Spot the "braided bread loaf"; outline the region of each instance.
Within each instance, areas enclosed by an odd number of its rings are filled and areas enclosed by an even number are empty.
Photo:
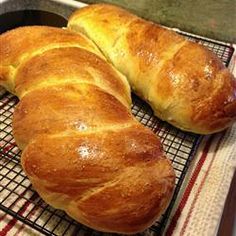
[[[166,208],[172,195],[175,178],[172,166],[163,153],[160,142],[152,132],[137,122],[132,116],[129,108],[131,100],[129,86],[125,78],[109,64],[105,60],[95,45],[82,35],[73,33],[67,30],[48,27],[33,26],[19,28],[5,33],[0,36],[0,84],[19,97],[20,101],[14,113],[13,122],[13,132],[17,145],[23,150],[21,161],[24,170],[36,190],[45,201],[56,208],[63,209],[76,220],[95,229],[112,232],[125,233],[133,233],[141,231],[152,224]]]
[[[217,132],[230,126],[236,119],[236,83],[232,75],[223,65],[216,55],[211,52],[201,45],[188,41],[183,37],[154,23],[142,19],[118,7],[106,4],[95,4],[78,10],[69,18],[68,28],[78,32],[82,32],[95,42],[109,60],[119,70],[126,76],[133,90],[151,105],[156,115],[163,120],[167,121],[177,127],[184,130],[202,134],[207,134]]]

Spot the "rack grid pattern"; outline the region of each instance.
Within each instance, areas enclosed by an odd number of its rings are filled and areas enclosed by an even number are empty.
[[[25,175],[20,164],[20,152],[15,143],[12,134],[12,129],[11,125],[14,108],[18,101],[18,99],[9,93],[5,93],[0,99],[0,191],[0,209],[33,228],[46,235],[92,235],[111,235],[95,231],[80,224],[73,220],[62,211],[54,209],[44,202],[33,189],[28,179]],[[168,158],[172,161],[176,174],[176,188],[171,202],[165,214],[151,227],[141,234],[143,235],[161,235],[166,225],[175,202],[194,153],[198,146],[201,136],[181,131],[155,117],[150,107],[135,95],[133,95],[132,113],[141,123],[154,131],[160,138]],[[234,51],[231,46],[223,44],[185,33],[180,32],[190,40],[203,44],[216,53],[227,67]]]

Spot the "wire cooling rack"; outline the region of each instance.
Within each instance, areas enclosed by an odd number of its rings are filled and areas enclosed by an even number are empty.
[[[108,235],[103,233],[92,230],[78,223],[69,217],[62,211],[54,209],[44,202],[33,189],[28,179],[22,170],[20,163],[20,152],[15,143],[12,134],[12,129],[11,125],[14,108],[18,101],[16,97],[6,92],[0,99],[0,162],[0,209],[17,219],[46,235],[100,235]],[[150,107],[144,102],[133,94],[133,100],[132,111],[135,117],[143,124],[151,129],[160,137],[165,150],[174,167],[176,174],[176,188],[171,202],[165,214],[149,229],[142,233],[142,235],[148,235],[151,233],[155,235],[161,235],[166,225],[172,209],[182,184],[192,158],[200,140],[200,136],[181,131],[155,117]],[[206,46],[213,51],[219,56],[227,67],[233,54],[233,49],[231,46],[216,42],[193,35],[185,33],[181,33],[190,40],[195,41]]]

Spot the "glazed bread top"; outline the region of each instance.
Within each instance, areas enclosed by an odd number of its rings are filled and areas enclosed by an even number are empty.
[[[72,217],[79,222],[98,230],[121,233],[134,233],[142,231],[154,223],[166,208],[172,196],[175,182],[175,175],[170,162],[165,156],[159,139],[148,129],[142,126],[132,115],[130,109],[130,89],[125,77],[106,61],[104,57],[92,42],[84,36],[66,30],[49,27],[23,27],[5,33],[0,36],[0,56],[2,60],[0,68],[0,83],[11,92],[15,93],[20,99],[13,116],[13,132],[17,145],[23,150],[21,161],[24,170],[36,190],[45,201],[56,208],[63,209]]]
[[[77,10],[69,19],[68,28],[76,32],[81,32],[88,36],[100,49],[109,61],[126,76],[133,90],[150,104],[158,117],[170,123],[179,128],[184,130],[202,134],[207,134],[220,131],[232,125],[236,118],[236,83],[234,77],[222,63],[216,55],[203,46],[189,41],[174,32],[153,23],[140,18],[132,14],[125,10],[115,6],[106,4],[96,4]]]
[[[48,50],[51,48],[64,47],[74,47],[87,48],[92,52],[102,57],[102,55],[94,44],[84,36],[81,34],[75,34],[67,30],[62,30],[58,28],[50,27],[38,26],[34,26],[32,31],[32,27],[23,27],[12,30],[1,35],[1,42],[0,53],[1,57],[0,72],[0,85],[7,87],[7,89],[13,93],[15,93],[15,81],[13,81],[15,68],[17,68],[20,64],[29,58]]]

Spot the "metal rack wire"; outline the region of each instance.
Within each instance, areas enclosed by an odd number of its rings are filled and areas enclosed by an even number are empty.
[[[42,233],[46,235],[81,235],[85,233],[88,235],[107,235],[88,228],[78,223],[69,217],[62,211],[54,209],[45,203],[34,190],[21,168],[20,163],[20,152],[15,143],[12,134],[12,129],[11,125],[14,108],[18,101],[16,97],[6,92],[0,99],[0,191],[0,209],[10,215]],[[167,155],[172,162],[176,173],[176,186],[173,198],[167,210],[160,220],[142,234],[145,235],[152,233],[159,235],[163,232],[180,189],[192,158],[200,140],[200,136],[198,135],[183,132],[160,120],[154,116],[150,107],[144,102],[133,94],[133,100],[132,111],[135,117],[143,124],[151,129],[160,137]],[[227,67],[233,54],[233,49],[231,46],[209,40],[193,35],[185,33],[181,33],[193,41],[203,44],[216,53]]]

